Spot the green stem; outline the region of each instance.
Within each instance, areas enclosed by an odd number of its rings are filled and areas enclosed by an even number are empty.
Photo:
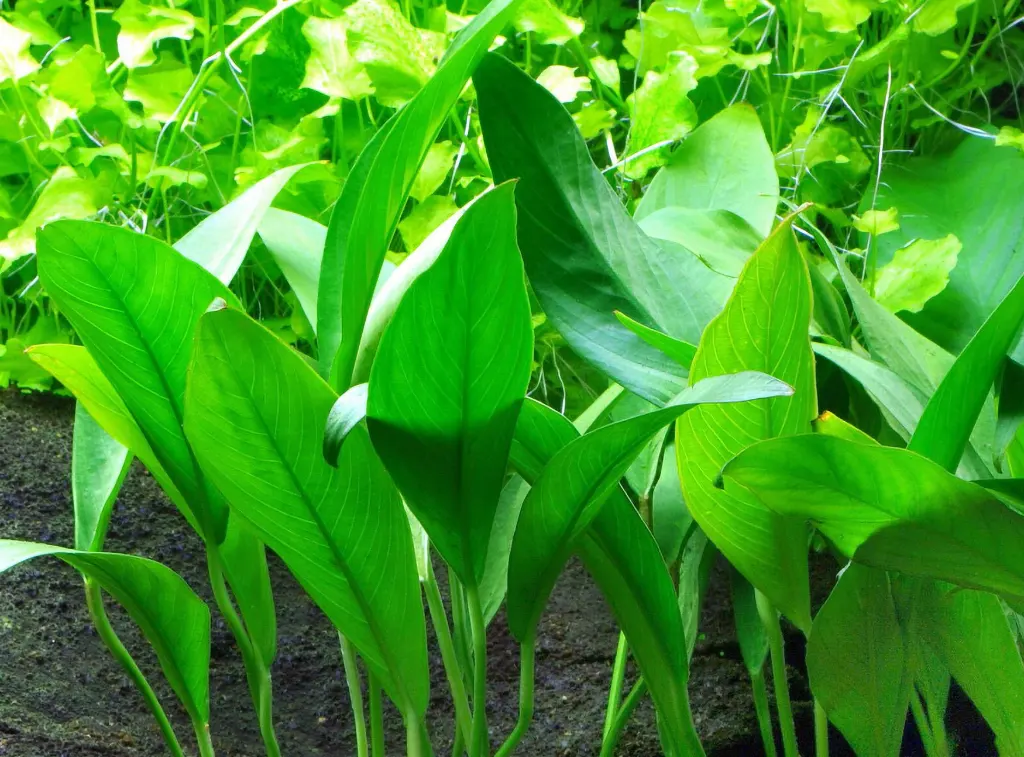
[[[357,746],[357,757],[368,757],[368,744],[360,678],[357,665],[356,650],[349,640],[339,633],[342,660],[353,713]]]
[[[196,733],[200,757],[213,757],[215,755],[208,724],[203,724],[201,729],[197,723]]]
[[[473,646],[473,665],[474,683],[472,737],[470,744],[472,757],[489,757],[490,751],[486,712],[487,645],[486,632],[478,590],[474,585],[465,589]]]
[[[534,693],[534,676],[535,658],[534,641],[531,637],[521,645],[520,664],[519,716],[512,732],[496,753],[495,757],[509,757],[514,751],[528,729],[533,717]]]
[[[89,11],[90,22],[93,42],[94,47],[97,51],[102,53],[102,47],[100,41],[97,18],[95,0],[87,0],[87,4]]]
[[[273,727],[270,676],[253,645],[242,620],[234,608],[224,576],[220,556],[216,547],[208,542],[207,549],[207,558],[210,581],[216,604],[231,632],[242,656],[250,691],[257,713],[260,730],[268,757],[280,757],[280,750]]]
[[[471,737],[472,718],[464,681],[439,590],[433,570],[428,561],[428,569],[426,579],[423,583],[429,611],[441,654],[442,660],[455,708],[457,734],[469,744]]]
[[[371,743],[371,757],[386,757],[384,735],[382,700],[382,693],[380,685],[375,675],[370,672],[369,677],[369,700]]]
[[[405,717],[407,737],[407,757],[427,757],[430,753],[429,742],[426,738],[425,727],[418,717],[414,715],[408,715]]]
[[[789,691],[784,651],[784,644],[778,612],[760,592],[756,592],[757,607],[763,623],[768,634],[777,709],[785,757],[799,757],[795,728]]]
[[[603,739],[600,757],[612,757],[621,735],[633,712],[648,689],[645,681],[641,678],[634,685],[627,696],[616,716],[611,731]]]
[[[763,669],[751,676],[754,705],[765,751],[766,757],[773,757],[777,755],[771,718],[767,687]]]
[[[612,728],[621,702],[624,685],[625,672],[628,655],[628,645],[624,633],[620,632],[616,651],[608,697],[603,733],[603,738],[607,739]]]
[[[829,753],[829,742],[828,737],[829,725],[826,712],[817,699],[814,700],[814,706],[815,753],[817,757],[828,757]]]
[[[926,714],[919,694],[915,688],[910,700],[911,709],[925,752],[928,757],[938,757],[938,754],[930,725],[929,720]]]
[[[167,716],[148,681],[114,630],[104,609],[100,586],[89,578],[85,578],[85,591],[88,610],[94,625],[101,640],[141,693],[147,706],[158,725],[164,740],[171,754],[175,757],[183,757],[183,752]],[[193,723],[198,732],[205,725],[193,717]]]

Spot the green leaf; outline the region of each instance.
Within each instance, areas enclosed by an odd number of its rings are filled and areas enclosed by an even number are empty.
[[[331,217],[319,284],[318,331],[321,373],[339,390],[349,386],[371,298],[384,258],[417,174],[444,121],[460,95],[468,77],[521,0],[494,0],[458,34],[432,78],[411,102],[379,131],[360,155],[347,180]]]
[[[120,25],[120,31],[117,36],[117,46],[120,59],[129,70],[149,66],[157,61],[152,46],[163,39],[174,38],[185,40],[192,39],[196,25],[196,19],[187,11],[162,5],[147,5],[137,0],[126,0],[113,12],[113,20]]]
[[[718,552],[698,526],[694,523],[679,555],[678,596],[679,611],[685,631],[688,659],[692,659],[699,633],[699,622],[713,567],[718,556]]]
[[[485,624],[490,624],[506,597],[510,549],[522,506],[530,487],[520,475],[514,474],[503,487],[496,510],[488,545],[484,571],[480,581],[479,591]]]
[[[638,336],[644,341],[687,369],[696,353],[696,347],[686,342],[673,338],[654,329],[649,328],[635,321],[624,314],[616,311],[615,315],[623,325]]]
[[[47,225],[38,235],[38,269],[47,293],[60,308],[141,429],[158,460],[199,521],[203,538],[222,541],[228,513],[220,496],[207,485],[196,464],[182,429],[184,392],[192,339],[200,316],[216,297],[233,302],[234,296],[210,274],[158,240],[120,228],[88,222],[62,221]]]
[[[259,221],[257,229],[261,239],[285,277],[303,312],[315,331],[317,322],[317,292],[323,252],[327,231],[323,225],[300,215],[275,208],[268,208]]]
[[[913,20],[914,30],[930,36],[938,36],[957,26],[957,12],[962,8],[972,4],[975,0],[926,0],[914,15]]]
[[[381,680],[403,712],[423,716],[428,698],[424,624],[410,534],[400,497],[374,453],[364,428],[355,429],[343,445],[337,470],[328,465],[321,455],[325,420],[336,397],[305,361],[268,331],[236,310],[224,309],[203,315],[196,341],[186,400],[186,429],[201,464],[237,513],[271,549],[278,553],[308,593],[347,639],[358,648],[366,664]]]
[[[474,76],[485,142],[495,181],[519,178],[517,195],[519,245],[533,290],[548,318],[574,351],[624,387],[653,402],[665,403],[684,385],[680,367],[625,328],[614,316],[616,310],[640,323],[686,341],[697,341],[702,324],[689,305],[690,294],[685,275],[676,276],[679,256],[646,236],[629,217],[612,188],[593,164],[587,148],[568,113],[549,92],[502,57],[486,56]]]
[[[951,352],[959,352],[1024,273],[1024,226],[1017,221],[1024,216],[1024,153],[998,148],[988,139],[966,139],[950,154],[940,157],[911,159],[887,166],[882,173],[876,208],[897,207],[902,219],[901,229],[873,241],[879,267],[892,259],[897,250],[915,239],[939,239],[952,234],[962,243],[957,265],[950,273],[948,286],[917,314],[907,314],[906,319],[915,329]],[[1024,365],[1024,341],[1018,341],[1011,356]],[[865,202],[873,195],[869,188]]]
[[[670,64],[663,73],[653,70],[646,72],[641,85],[625,100],[632,120],[626,149],[627,161],[622,170],[629,178],[642,179],[651,169],[665,164],[668,150],[666,146],[654,149],[657,145],[682,139],[697,126],[698,118],[696,107],[686,95],[698,86],[695,76],[698,65],[695,59],[687,53],[677,53],[672,56]]]
[[[30,53],[31,34],[15,27],[0,17],[0,85],[10,80],[15,83],[39,70],[40,65]]]
[[[710,210],[695,209],[678,206],[669,206],[646,213],[639,221],[641,227],[649,236],[676,243],[700,259],[716,276],[704,274],[699,277],[713,293],[713,299],[718,305],[715,314],[721,309],[744,265],[765,237],[742,218],[729,210],[714,209]],[[662,176],[671,165],[657,175]]]
[[[568,16],[549,0],[525,0],[516,12],[513,24],[519,33],[532,33],[536,42],[540,44],[565,45],[580,35],[584,29],[584,22],[580,19]]]
[[[576,75],[577,69],[561,65],[553,65],[546,68],[538,75],[536,80],[550,92],[562,103],[573,103],[582,92],[591,92],[591,83],[589,77]]]
[[[740,573],[730,566],[729,570],[732,602],[736,628],[737,640],[745,667],[752,678],[762,676],[769,649],[769,642],[766,628],[757,609],[756,590]]]
[[[753,492],[766,506],[783,515],[810,520],[845,557],[872,566],[999,593],[1012,598],[1024,598],[1024,560],[1020,547],[1024,540],[1024,519],[981,486],[959,479],[923,457],[905,450],[867,445],[825,435],[805,435],[770,440],[750,446],[726,465],[721,474],[728,480]]]
[[[997,377],[1008,352],[1016,343],[1024,322],[1024,276],[1022,276],[955,361],[928,403],[908,447],[952,472],[956,470],[970,439],[971,434],[989,396],[989,390]]]
[[[404,244],[407,250],[414,250],[424,242],[428,236],[449,218],[454,215],[458,207],[450,196],[433,195],[428,197],[425,201],[416,205],[413,209],[399,224],[398,228]]]
[[[869,235],[880,235],[899,229],[898,214],[897,208],[892,208],[883,211],[875,210],[867,210],[861,216],[853,215],[853,225],[855,229]]]
[[[410,189],[410,196],[420,202],[424,201],[439,188],[452,168],[453,162],[459,150],[449,140],[443,140],[433,144],[429,149],[425,159]]]
[[[779,194],[779,183],[773,155],[756,112],[749,105],[741,104],[726,108],[695,130],[673,154],[667,166],[658,172],[637,208],[635,216],[638,221],[663,208],[680,207],[695,210],[728,210],[746,221],[763,239],[772,230]]]
[[[554,455],[534,484],[522,508],[510,558],[507,610],[511,632],[521,641],[531,637],[556,580],[571,552],[574,541],[595,517],[637,455],[658,432],[691,409],[709,403],[736,403],[791,394],[791,389],[786,384],[763,374],[747,372],[710,378],[683,391],[667,407],[599,428],[569,443]]]
[[[691,367],[690,382],[743,370],[759,370],[776,376],[794,387],[794,398],[778,398],[740,405],[699,408],[680,419],[676,427],[676,447],[685,500],[696,522],[727,559],[801,629],[810,627],[806,529],[802,523],[777,516],[745,491],[721,491],[712,486],[723,464],[750,444],[762,439],[804,432],[817,414],[814,378],[814,360],[808,335],[811,315],[811,289],[805,262],[799,250],[789,221],[774,231],[746,264],[725,310],[706,328]]]
[[[75,545],[77,550],[94,552],[102,549],[114,503],[129,469],[132,457],[127,448],[107,434],[80,402],[76,407],[73,436],[71,481],[72,495],[75,513]]]
[[[613,489],[587,530],[577,540],[575,546],[589,572],[593,575],[629,642],[633,655],[648,686],[670,741],[679,754],[703,755],[703,751],[694,732],[687,693],[688,661],[686,642],[673,584],[655,540],[622,490]],[[545,467],[562,448],[580,437],[570,421],[550,408],[527,398],[518,419],[511,457],[513,466],[529,482],[536,482]]]
[[[516,418],[529,381],[533,353],[530,308],[515,237],[514,185],[506,184],[491,191],[463,215],[436,262],[410,285],[382,338],[369,378],[368,425],[374,445],[409,505],[440,554],[467,586],[476,587],[481,579]]]
[[[305,75],[300,87],[311,89],[332,97],[358,101],[374,93],[374,89],[366,69],[349,50],[349,24],[346,18],[325,18],[309,17],[302,26],[302,33],[310,45],[310,53],[305,65]]]
[[[174,248],[187,258],[199,264],[226,285],[230,283],[241,265],[262,220],[274,199],[297,172],[310,164],[301,164],[280,169],[251,187],[229,203],[205,218],[174,244]]]
[[[666,562],[670,565],[678,558],[688,533],[693,530],[694,523],[683,499],[676,458],[674,442],[669,441],[659,451],[661,468],[653,492],[651,507],[653,519],[653,533]]]
[[[872,11],[879,5],[875,0],[809,0],[807,4],[807,10],[821,15],[823,25],[826,31],[838,34],[854,32],[860,24],[868,20]]]
[[[191,717],[202,723],[209,723],[210,614],[207,606],[178,575],[162,564],[136,556],[112,553],[78,551],[50,545],[11,540],[0,540],[0,573],[26,560],[42,556],[57,557],[94,580],[120,604],[139,627],[155,652],[168,682]]]
[[[950,272],[955,268],[962,245],[953,234],[937,240],[917,240],[896,251],[892,259],[877,271],[874,286],[874,298],[891,312],[907,311],[914,313],[920,312],[929,300],[942,292],[948,284]]]
[[[179,61],[170,54],[161,52],[155,65],[130,70],[123,94],[124,100],[141,103],[144,117],[160,124],[168,122],[175,116],[176,110],[188,91],[194,80],[194,76],[190,68]]]

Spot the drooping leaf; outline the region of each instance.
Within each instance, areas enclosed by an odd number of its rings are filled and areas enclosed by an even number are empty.
[[[913,683],[912,672],[904,650],[904,640],[888,575],[883,571],[851,563],[843,571],[838,582],[814,620],[808,642],[807,663],[812,692],[833,723],[843,734],[859,755],[875,757],[895,757],[899,755]]]
[[[71,482],[75,517],[75,548],[82,551],[98,551],[102,549],[114,502],[129,469],[132,457],[127,449],[104,431],[88,412],[83,404],[76,404],[73,438]]]
[[[425,631],[410,535],[401,499],[374,453],[365,430],[358,427],[345,441],[337,469],[328,465],[321,454],[325,421],[336,396],[299,355],[239,311],[224,309],[203,316],[196,341],[186,399],[186,429],[203,467],[231,504],[233,514],[240,515],[266,545],[278,553],[316,603],[351,642],[403,711],[423,716],[427,702]]]
[[[799,627],[808,629],[810,618],[806,530],[802,523],[774,514],[746,492],[717,490],[713,485],[722,465],[742,449],[761,439],[804,432],[817,414],[814,380],[814,360],[808,335],[811,316],[811,290],[806,266],[788,221],[774,231],[747,263],[724,310],[706,329],[691,367],[691,382],[741,370],[761,370],[793,386],[794,396],[735,405],[698,408],[676,423],[676,448],[685,499],[691,513],[711,541],[741,573]],[[768,320],[761,315],[766,312],[773,314]]]
[[[44,556],[57,557],[94,580],[120,604],[139,627],[155,652],[168,682],[191,717],[202,724],[209,721],[210,614],[206,605],[179,576],[164,565],[145,558],[115,553],[79,551],[51,545],[11,540],[0,540],[0,573],[26,560]]]
[[[774,512],[811,521],[845,557],[867,565],[950,582],[1018,598],[1024,597],[1024,519],[981,486],[959,479],[932,462],[910,451],[859,443],[821,434],[776,438],[746,448],[722,469],[727,491],[731,481],[751,491]]]
[[[339,389],[348,389],[372,294],[387,250],[421,164],[470,75],[496,35],[506,25],[520,0],[494,0],[458,34],[434,75],[413,100],[375,134],[352,169],[330,220],[319,285],[318,322],[321,374],[332,376],[332,384]]]
[[[739,104],[725,109],[695,130],[674,153],[667,166],[658,172],[637,208],[635,218],[639,221],[664,208],[677,207],[698,210],[721,210],[730,211],[743,219],[764,238],[771,231],[778,202],[779,182],[772,153],[757,115],[749,105]]]
[[[532,326],[527,291],[515,239],[514,185],[501,185],[474,204],[460,219],[436,262],[411,284],[384,333],[371,373],[367,411],[369,431],[374,445],[409,505],[440,553],[466,586],[476,586],[482,577],[495,513],[516,418],[528,385],[532,358]]]
[[[685,390],[666,407],[599,428],[567,444],[552,457],[524,502],[511,551],[507,605],[510,629],[521,641],[531,637],[556,580],[570,554],[575,540],[595,517],[637,455],[657,433],[689,410],[710,403],[741,403],[764,398],[790,395],[791,389],[785,383],[763,374],[748,372],[709,378]]]

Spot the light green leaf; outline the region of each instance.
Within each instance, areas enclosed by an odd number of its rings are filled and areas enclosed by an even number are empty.
[[[703,210],[669,205],[645,215],[640,221],[641,228],[652,237],[676,243],[700,259],[711,275],[702,272],[698,277],[701,283],[698,290],[711,290],[712,299],[718,303],[711,315],[717,314],[725,302],[744,265],[763,240],[763,236],[741,217],[728,210]],[[670,166],[657,175],[663,176]]]
[[[442,556],[467,587],[477,587],[482,576],[515,421],[529,381],[533,331],[522,265],[515,242],[515,215],[512,183],[489,192],[462,216],[436,262],[410,285],[382,338],[370,375],[368,426],[373,443],[407,503]]]
[[[479,593],[485,624],[490,624],[506,597],[510,549],[522,506],[531,486],[520,476],[515,473],[503,487],[498,503],[488,545],[484,571],[480,581]]]
[[[39,70],[40,65],[30,53],[31,34],[17,28],[4,19],[0,17],[0,84],[10,81],[17,82]]]
[[[675,54],[663,74],[653,70],[647,72],[641,84],[627,99],[631,123],[623,171],[629,178],[642,179],[649,170],[664,164],[668,152],[667,147],[651,150],[655,145],[681,139],[698,125],[697,109],[687,96],[697,85],[696,77],[697,63],[688,53]]]
[[[874,9],[878,7],[878,3],[874,0],[808,0],[806,8],[810,11],[821,15],[824,28],[829,32],[840,34],[856,31],[857,27],[868,19]]]
[[[919,11],[914,14],[913,19],[914,30],[931,36],[938,36],[957,26],[957,13],[960,9],[972,4],[976,0],[925,0]]]
[[[1024,133],[1018,128],[1011,126],[1001,126],[996,136],[995,145],[1001,147],[1003,146],[1016,147],[1024,153]]]
[[[431,146],[410,190],[410,196],[422,203],[439,188],[451,170],[454,159],[458,153],[458,149],[449,140],[442,140]]]
[[[875,235],[881,235],[899,229],[898,211],[895,207],[883,211],[877,210],[867,210],[861,216],[853,215],[853,224],[854,228],[866,234]]]
[[[560,65],[547,66],[538,76],[536,80],[556,97],[561,103],[573,103],[581,93],[591,91],[591,80],[586,76],[576,76],[576,68]]]
[[[123,118],[128,115],[128,110],[121,96],[112,86],[106,70],[106,62],[102,54],[90,46],[83,46],[69,56],[60,56],[55,49],[55,58],[40,77],[45,83],[47,93],[77,110],[80,115],[87,113],[96,107],[101,107]]]
[[[348,21],[344,18],[325,18],[309,17],[303,25],[302,32],[310,46],[310,53],[306,62],[305,75],[300,87],[312,89],[329,96],[357,101],[372,94],[374,90],[366,69],[350,52],[348,36]]]
[[[424,624],[409,527],[400,498],[375,454],[364,429],[356,428],[343,445],[337,470],[328,465],[321,455],[325,420],[336,396],[299,355],[239,311],[224,309],[204,315],[197,335],[186,400],[186,428],[204,470],[224,493],[231,506],[282,559],[339,631],[357,647],[365,663],[379,678],[404,713],[421,717],[426,709],[428,689]]]
[[[549,0],[526,0],[515,14],[513,23],[518,33],[532,33],[536,42],[542,44],[565,45],[582,33],[584,28],[584,23],[581,19],[568,16]]]
[[[807,647],[807,664],[812,692],[833,723],[844,735],[858,755],[874,757],[898,757],[900,750],[913,682],[910,663],[905,653],[903,636],[888,576],[885,572],[852,563],[846,566],[824,605],[814,619]]]
[[[145,185],[151,188],[164,187],[170,187],[186,185],[199,189],[206,188],[208,181],[208,177],[200,171],[193,169],[181,169],[171,166],[158,166],[149,171],[143,179]]]
[[[618,63],[601,56],[598,56],[590,59],[590,65],[599,81],[607,87],[615,92],[619,91],[621,83],[621,77]]]
[[[616,311],[615,315],[622,324],[645,342],[672,359],[684,368],[688,369],[696,352],[696,347],[686,342],[676,339],[637,322],[622,313]]]
[[[617,122],[615,111],[606,102],[595,100],[585,104],[579,111],[571,114],[584,140],[593,139],[607,130],[613,129]]]
[[[681,482],[679,478],[674,442],[670,441],[658,450],[661,468],[652,495],[651,511],[653,519],[653,533],[667,564],[672,564],[680,556],[680,552],[687,540],[688,531],[692,535],[695,525],[682,496]]]
[[[949,282],[949,274],[955,268],[962,245],[953,234],[937,240],[916,240],[895,252],[892,259],[876,272],[874,291],[875,299],[891,312],[907,311],[914,313],[920,312],[929,300],[943,291]]]
[[[690,382],[742,370],[762,370],[792,385],[796,395],[731,406],[702,407],[681,418],[676,427],[676,447],[685,500],[697,523],[726,558],[782,612],[803,630],[810,627],[806,529],[802,523],[776,515],[745,491],[716,489],[713,484],[725,462],[757,440],[805,432],[817,414],[814,378],[814,360],[808,335],[811,315],[811,290],[805,261],[797,247],[790,219],[773,232],[748,262],[724,311],[706,328],[690,370]],[[770,320],[760,317],[765,311],[774,314]]]
[[[94,580],[120,604],[139,627],[156,654],[168,682],[191,717],[201,723],[209,723],[210,614],[207,606],[178,575],[162,564],[136,556],[112,553],[78,551],[45,544],[0,539],[0,573],[26,560],[44,556],[57,557]]]
[[[458,207],[450,196],[444,195],[430,195],[424,201],[416,205],[413,209],[398,225],[399,232],[407,249],[411,251],[418,247],[438,228],[458,211]]]
[[[132,457],[127,448],[114,439],[95,421],[82,404],[78,403],[76,407],[73,436],[71,482],[72,496],[75,514],[75,546],[78,550],[94,552],[102,549],[114,503],[130,467]]]
[[[694,49],[704,43],[691,14],[674,3],[657,0],[639,15],[639,24],[625,33],[623,45],[637,62],[637,72],[644,76],[649,70],[658,70],[670,66],[673,54],[685,48]]]
[[[779,183],[773,156],[756,112],[749,105],[741,104],[727,108],[696,129],[673,154],[668,165],[656,174],[636,210],[635,218],[639,221],[663,208],[674,206],[698,210],[725,210],[736,214],[757,231],[762,239],[772,230],[779,194]]]
[[[469,76],[497,34],[504,27],[521,0],[494,0],[458,34],[437,70],[419,94],[377,133],[361,154],[346,181],[331,218],[318,291],[318,332],[321,375],[329,376],[336,389],[349,387],[370,301],[386,253],[419,169],[445,120],[458,99]]]
[[[124,89],[124,99],[141,103],[145,117],[160,124],[170,121],[193,81],[194,76],[191,70],[168,53],[161,53],[158,62],[154,65],[129,71],[127,82]]]
[[[557,578],[570,554],[575,540],[593,520],[637,455],[658,432],[691,409],[711,403],[745,403],[751,400],[790,395],[792,390],[781,381],[754,371],[709,378],[685,390],[664,408],[599,428],[569,443],[554,455],[534,484],[523,505],[510,556],[507,610],[511,632],[521,641],[531,638]]]
[[[172,38],[189,40],[193,38],[197,20],[187,11],[161,4],[150,6],[138,0],[126,0],[113,12],[113,20],[121,26],[117,38],[118,55],[127,68],[132,69],[148,66],[156,62],[156,57],[153,52],[153,45],[163,39]]]
[[[928,460],[910,451],[858,443],[824,435],[805,435],[770,440],[750,446],[726,465],[722,472],[728,492],[730,481],[750,491],[775,512],[811,521],[845,557],[867,565],[994,592],[1016,599],[1024,598],[1024,519],[981,486],[959,479]]]
[[[268,208],[258,223],[258,233],[291,287],[303,312],[316,332],[317,290],[323,252],[327,231],[322,224],[297,214],[274,208]]]

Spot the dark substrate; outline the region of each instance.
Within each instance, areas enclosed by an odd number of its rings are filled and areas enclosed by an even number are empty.
[[[16,567],[0,578],[0,755],[15,757],[154,757],[165,754],[159,735],[133,686],[103,647],[89,623],[77,574],[60,562],[43,558]],[[538,632],[535,719],[517,754],[548,757],[597,755],[618,631],[602,597],[580,565],[573,561],[560,580]],[[354,735],[334,630],[275,557],[271,556],[280,632],[279,655],[273,671],[275,720],[282,752],[287,757],[354,754]],[[69,483],[73,404],[68,398],[0,392],[0,536],[71,546],[74,532]],[[734,635],[728,593],[719,572],[711,586],[691,671],[690,690],[695,723],[710,756],[762,754],[748,683]],[[208,598],[205,566],[198,540],[137,462],[120,496],[111,525],[107,548],[151,557],[178,571],[199,594]],[[215,613],[211,676],[212,733],[220,757],[258,757],[262,752],[240,661],[229,633]],[[489,632],[489,721],[494,744],[500,743],[516,721],[519,650],[500,613]],[[190,731],[142,638],[112,603],[108,603],[115,626],[146,672],[187,745]],[[432,646],[432,696],[429,722],[437,755],[451,753],[451,708],[442,666]],[[791,690],[806,754],[811,753],[809,691],[802,669],[802,638],[790,628],[787,638]],[[621,757],[655,757],[660,754],[652,706],[644,701],[629,725],[617,753]],[[961,698],[956,699],[962,755],[992,754],[990,742]],[[389,754],[402,755],[404,732],[394,711],[387,717]],[[817,564],[815,585],[825,593],[837,566],[827,560]],[[842,740],[833,733],[833,755],[849,754]],[[920,753],[914,734],[907,735],[905,754]]]

